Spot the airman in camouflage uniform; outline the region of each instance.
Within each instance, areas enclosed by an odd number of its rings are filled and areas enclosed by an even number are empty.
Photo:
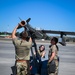
[[[17,71],[17,75],[30,75],[29,72],[30,74],[29,70],[30,64],[29,65],[30,55],[30,50],[32,43],[32,41],[31,36],[28,41],[26,39],[28,35],[26,31],[23,31],[21,34],[21,38],[17,38],[16,33],[16,32],[18,28],[18,27],[23,26],[21,23],[17,26],[16,26],[12,33],[12,37],[13,43],[15,47],[15,53],[16,63]]]
[[[55,37],[54,36],[51,40],[50,51],[49,49],[48,59],[49,57],[48,61],[48,75],[58,75],[58,67],[59,63],[58,58],[58,46],[56,45],[58,41],[59,40]],[[50,72],[49,70],[53,68],[49,67],[49,66],[54,59],[55,65],[55,71],[54,72]]]

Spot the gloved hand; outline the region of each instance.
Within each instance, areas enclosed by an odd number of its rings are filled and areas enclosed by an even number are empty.
[[[17,29],[24,27],[26,23],[25,21],[20,21],[22,22],[18,23],[18,28]]]

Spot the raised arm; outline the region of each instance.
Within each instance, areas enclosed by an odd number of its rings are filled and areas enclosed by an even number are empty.
[[[12,39],[16,38],[16,33],[17,29],[19,26],[18,24],[14,29],[12,33]]]
[[[46,53],[45,51],[44,51],[41,57],[44,58]]]
[[[30,36],[29,41],[30,42],[32,42],[32,38]]]
[[[23,21],[21,21],[14,29],[12,33],[12,39],[16,38],[16,33],[17,29],[18,29],[25,26],[25,22]]]

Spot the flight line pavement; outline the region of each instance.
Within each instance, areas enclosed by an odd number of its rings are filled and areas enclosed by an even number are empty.
[[[58,43],[59,49],[59,50],[58,54],[60,59],[59,66],[59,71],[58,75],[75,75],[75,44],[70,43],[70,44],[65,45],[67,46],[62,46],[59,44]],[[13,73],[11,67],[13,67],[15,63],[15,52],[14,47],[11,40],[9,41],[10,40],[4,41],[6,40],[0,40],[0,75],[13,75]],[[37,49],[41,43],[42,44],[45,45],[46,49],[46,59],[48,59],[47,55],[48,53],[49,47],[49,43],[43,43],[45,42],[40,43],[42,42],[37,42]],[[46,74],[41,74],[44,75]]]

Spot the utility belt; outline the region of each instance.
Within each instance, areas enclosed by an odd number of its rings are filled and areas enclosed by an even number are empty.
[[[30,60],[16,60],[16,62],[28,62]]]

